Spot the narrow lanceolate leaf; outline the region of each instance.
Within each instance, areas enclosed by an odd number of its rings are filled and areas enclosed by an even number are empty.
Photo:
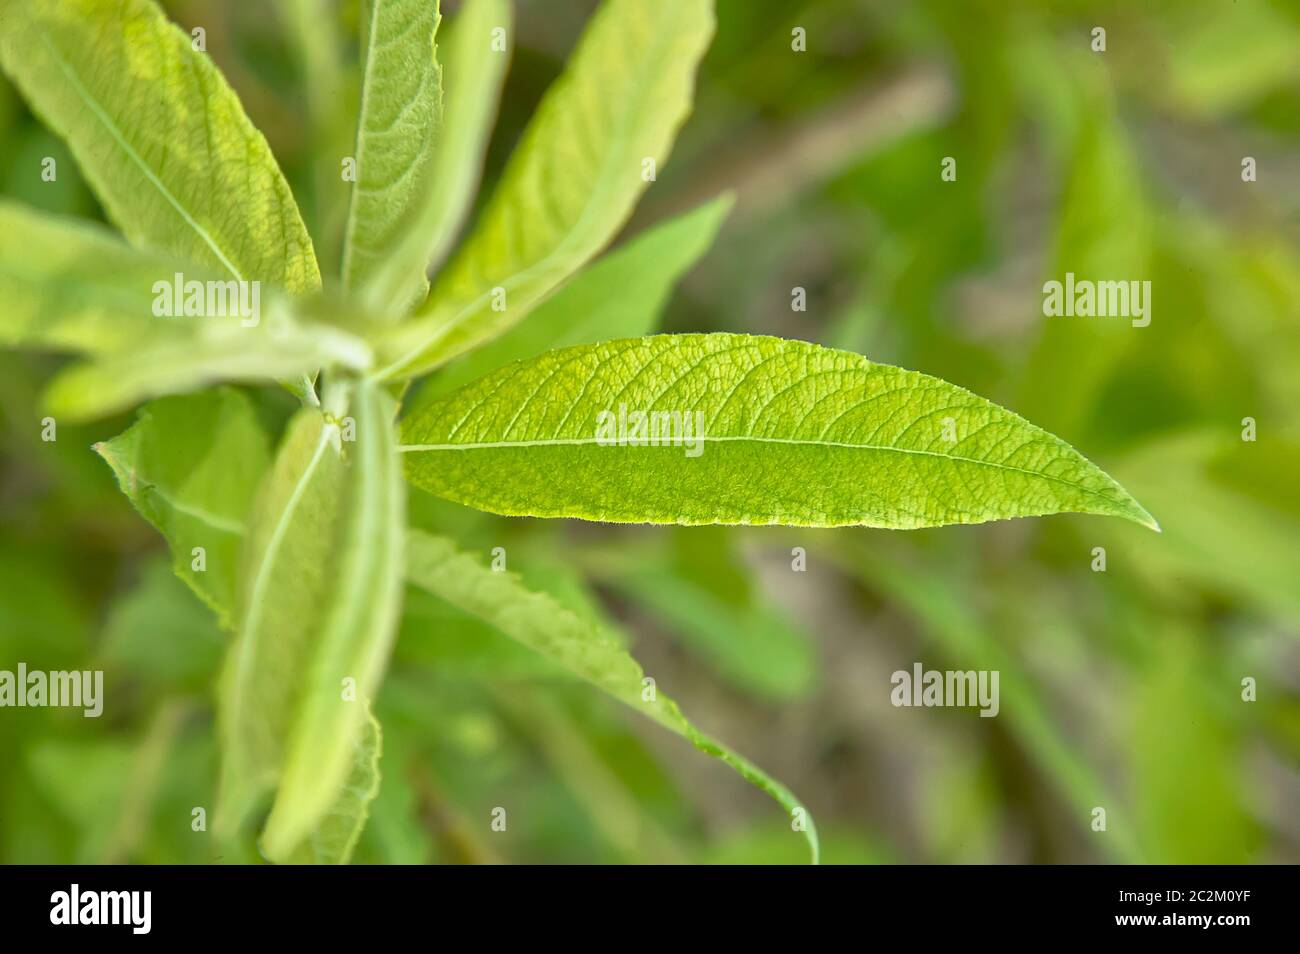
[[[611,632],[569,610],[548,595],[527,590],[514,574],[493,571],[457,549],[450,540],[413,530],[408,535],[407,573],[411,584],[431,592],[463,612],[478,617],[501,632],[688,740],[695,748],[728,764],[749,782],[775,799],[791,816],[792,827],[803,834],[815,863],[819,855],[815,822],[791,791],[740,755],[696,728],[683,714],[675,702],[663,694]]]
[[[395,331],[387,347],[387,376],[402,377],[424,372],[502,333],[600,250],[622,226],[653,175],[666,161],[675,134],[690,109],[695,69],[713,33],[712,0],[608,0],[594,18],[564,74],[547,93],[509,163],[498,188],[465,245],[438,280],[417,320]]]
[[[1064,512],[1084,512],[1124,517],[1155,528],[1155,521],[1118,484],[1067,444],[1001,407],[941,380],[808,343],[756,336],[715,334],[648,337],[565,349],[508,366],[436,401],[407,421],[403,434],[409,480],[432,493],[494,513],[630,522],[692,524],[776,524],[825,527],[852,525],[905,529]]]
[[[497,339],[477,349],[431,378],[421,391],[421,401],[454,390],[512,361],[533,357],[551,349],[621,338],[639,337],[655,331],[662,310],[676,282],[706,253],[732,203],[731,196],[723,196],[694,210],[655,227],[584,269],[528,318]]]
[[[219,696],[223,765],[219,827],[227,834],[239,825],[266,792],[277,789],[262,843],[268,858],[287,861],[311,833],[317,830],[348,784],[365,721],[364,699],[373,696],[390,650],[400,598],[404,496],[393,453],[393,402],[380,388],[364,380],[357,383],[345,418],[343,404],[326,397],[327,410],[304,409],[293,422],[252,518],[241,598],[241,630],[228,658]]]
[[[308,378],[319,368],[329,366],[361,370],[371,365],[371,351],[364,342],[341,330],[297,324],[279,302],[280,308],[262,316],[256,329],[245,328],[237,317],[178,319],[193,324],[191,333],[163,335],[158,341],[131,350],[121,351],[65,369],[51,382],[44,399],[51,414],[73,420],[84,420],[119,411],[150,397],[200,388],[220,381],[263,382]]]
[[[335,547],[335,560],[328,590],[320,595],[319,623],[312,635],[310,662],[304,669],[278,793],[262,840],[268,856],[277,861],[287,857],[318,825],[350,775],[353,748],[366,716],[361,700],[376,695],[398,625],[403,579],[405,519],[405,490],[394,445],[395,403],[379,385],[363,379],[357,386],[353,407],[356,440],[347,445],[346,508]]]
[[[154,251],[134,249],[99,225],[43,214],[8,203],[0,203],[0,346],[79,352],[91,356],[91,363],[74,365],[54,380],[45,400],[52,413],[71,418],[86,418],[120,410],[148,397],[194,389],[221,380],[277,380],[312,374],[319,367],[336,365],[357,369],[370,365],[371,351],[363,341],[326,324],[310,328],[281,291],[236,283],[205,266],[196,266]]]
[[[155,281],[171,281],[174,272],[183,266],[163,255],[131,248],[110,230],[93,223],[47,214],[5,201],[0,202],[0,345],[98,354],[131,347],[164,330],[167,319],[154,317]],[[195,275],[195,279],[220,276]]]
[[[0,64],[49,127],[66,140],[110,217],[133,244],[157,249],[219,270],[224,277],[264,281],[298,292],[318,287],[319,274],[311,243],[291,194],[263,136],[252,126],[237,98],[206,54],[194,50],[191,36],[170,22],[152,0],[41,0],[0,0]]]
[[[379,763],[382,752],[382,732],[379,724],[367,706],[366,719],[360,736],[354,744],[352,766],[344,787],[315,830],[308,835],[288,859],[291,864],[347,864],[367,822],[371,804],[379,792],[380,778]]]
[[[509,34],[513,12],[508,0],[468,0],[449,24],[438,51],[443,67],[443,102],[441,131],[424,184],[412,197],[410,211],[403,219],[401,240],[390,253],[375,264],[364,296],[368,306],[377,311],[399,312],[410,297],[404,291],[411,287],[421,297],[427,290],[426,270],[442,261],[472,205],[510,54],[509,45],[492,43],[494,30],[503,38]]]
[[[442,112],[441,71],[436,59],[435,36],[440,18],[438,0],[367,0],[362,7],[362,43],[363,71],[360,112],[355,149],[356,172],[343,250],[343,284],[350,289],[366,288],[378,269],[401,243],[403,226],[408,226],[415,207],[432,188],[431,160],[438,144]],[[426,291],[425,259],[405,262],[400,284],[383,291],[395,299],[378,303],[399,309]]]
[[[172,551],[174,571],[215,611],[222,626],[230,628],[247,517],[257,488],[271,462],[266,438],[249,399],[233,389],[219,389],[194,395],[162,399],[144,407],[136,424],[115,438],[95,445],[95,449],[112,468],[121,488],[136,509],[165,537]]]

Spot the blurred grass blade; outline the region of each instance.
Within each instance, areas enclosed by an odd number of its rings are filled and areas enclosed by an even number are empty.
[[[565,71],[547,93],[511,159],[490,202],[464,246],[439,279],[416,320],[393,333],[386,376],[397,377],[420,374],[504,332],[615,237],[647,185],[646,160],[661,168],[691,104],[695,69],[713,34],[712,0],[666,0],[652,5],[636,0],[608,0],[593,19]]]
[[[1119,803],[1119,795],[1087,757],[1087,746],[1063,731],[1060,717],[1047,702],[1039,679],[997,637],[977,610],[979,598],[959,579],[964,575],[951,569],[940,576],[896,553],[884,553],[863,540],[844,540],[845,545],[829,551],[845,573],[860,580],[867,589],[879,593],[914,620],[933,647],[964,667],[975,666],[1000,673],[1002,714],[1019,744],[1053,783],[1059,795],[1079,817],[1087,817],[1093,806]],[[1136,863],[1142,860],[1137,841],[1127,830],[1116,830],[1100,849],[1118,863]]]
[[[437,61],[435,40],[440,18],[438,0],[366,0],[361,9],[363,78],[355,149],[356,171],[343,247],[342,279],[346,289],[366,288],[398,249],[406,254],[394,265],[396,272],[392,286],[381,290],[377,304],[391,309],[404,308],[427,291],[427,251],[402,245],[402,231],[434,185],[432,158],[440,146],[443,105],[441,69]]]
[[[937,379],[804,342],[757,336],[716,334],[659,336],[563,349],[501,369],[429,405],[404,423],[408,478],[425,491],[498,514],[666,524],[778,524],[821,527],[855,525],[905,529],[1067,512],[1120,516],[1154,528],[1154,520],[1117,483],[1060,440],[1003,408]],[[661,435],[650,444],[651,426]],[[646,416],[638,431],[635,414]]]
[[[492,31],[498,28],[510,33],[512,13],[508,0],[467,0],[445,31],[447,39],[438,48],[443,62],[441,134],[419,189],[413,192],[409,212],[403,219],[400,239],[389,254],[374,262],[364,298],[371,309],[393,313],[413,304],[427,292],[426,270],[442,261],[472,204],[511,52],[492,49]]]
[[[194,51],[191,37],[171,22],[152,0],[122,0],[107,5],[99,0],[0,0],[0,63],[42,119],[66,141],[109,216],[134,245],[154,248],[215,268],[240,280],[269,282],[293,291],[314,290],[321,283],[312,245],[293,198],[262,134],[249,122],[236,95],[206,54]]]
[[[759,605],[734,606],[719,598],[698,582],[669,568],[637,567],[613,583],[614,590],[670,627],[674,639],[687,647],[695,657],[710,667],[723,681],[762,699],[787,700],[805,695],[816,677],[816,660],[805,637],[771,607]]]
[[[568,610],[548,595],[527,590],[513,574],[494,572],[457,550],[452,541],[416,530],[408,533],[408,579],[415,585],[428,590],[464,612],[480,617],[509,636],[689,741],[697,749],[726,763],[748,781],[777,801],[796,820],[804,821],[802,832],[815,863],[819,852],[815,824],[792,792],[734,751],[696,729],[681,712],[676,703],[655,688],[649,689],[642,683],[646,673],[621,644],[604,629]]]

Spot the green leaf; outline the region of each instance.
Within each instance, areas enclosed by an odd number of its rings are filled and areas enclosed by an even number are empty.
[[[350,859],[368,819],[371,804],[378,794],[380,785],[379,764],[382,752],[382,732],[379,724],[367,705],[366,718],[361,735],[354,744],[352,766],[344,788],[315,831],[311,832],[289,859],[292,864],[346,864]]]
[[[46,403],[56,415],[82,419],[113,412],[151,396],[202,387],[206,383],[225,380],[275,380],[310,375],[322,366],[366,367],[372,356],[365,342],[324,322],[309,328],[299,318],[321,308],[315,301],[291,308],[282,292],[241,289],[202,266],[196,267],[152,251],[132,249],[101,226],[45,215],[0,201],[0,297],[7,305],[0,323],[0,345],[79,351],[92,355],[92,363],[75,365],[53,381]],[[190,305],[191,283],[198,283],[214,303],[216,290],[223,294],[214,315],[179,315]],[[229,306],[233,294],[249,309],[247,315]]]
[[[422,297],[427,291],[426,269],[441,263],[472,205],[510,53],[491,49],[492,30],[499,28],[509,32],[513,15],[508,0],[469,0],[450,24],[440,51],[443,62],[443,107],[440,139],[431,157],[424,186],[417,192],[399,243],[374,269],[366,299],[371,309],[392,312],[412,296],[403,292],[410,286]]]
[[[490,570],[468,555],[458,552],[451,540],[412,530],[407,537],[408,578],[413,584],[430,591],[462,611],[478,617],[529,648],[681,736],[699,750],[724,762],[783,806],[794,818],[804,821],[803,834],[815,863],[819,852],[815,823],[791,791],[746,759],[700,731],[686,719],[674,701],[643,682],[646,673],[609,631],[569,610],[549,596],[526,589],[514,574]]]
[[[238,825],[257,797],[278,782],[287,734],[293,718],[294,689],[303,681],[304,661],[313,642],[312,623],[320,596],[330,589],[330,558],[343,504],[344,466],[338,425],[329,423],[320,411],[306,407],[291,421],[274,465],[261,491],[250,524],[240,596],[240,632],[227,658],[218,694],[218,712],[223,753],[217,831],[225,833]]]
[[[355,383],[350,406],[354,420],[343,418],[348,385],[326,394],[326,410],[304,409],[293,421],[257,507],[248,544],[247,575],[241,589],[241,628],[224,672],[218,698],[224,758],[218,827],[226,834],[239,825],[263,793],[279,788],[263,835],[262,848],[272,860],[288,860],[324,819],[345,788],[365,719],[363,699],[372,698],[389,655],[400,603],[404,495],[393,449],[393,402],[382,389],[365,379]]]
[[[47,214],[0,200],[0,300],[5,304],[0,319],[0,345],[7,347],[45,348],[90,353],[105,353],[130,347],[169,325],[184,322],[153,316],[154,282],[171,279],[180,266],[168,257],[131,248],[112,232],[94,223]],[[196,273],[191,278],[207,278]]]
[[[60,373],[50,384],[45,397],[46,407],[57,417],[80,421],[119,411],[151,397],[196,389],[221,381],[263,382],[297,379],[314,374],[317,368],[337,366],[360,371],[371,365],[371,349],[361,340],[341,330],[320,326],[298,324],[282,303],[276,302],[255,327],[244,328],[238,317],[183,319],[190,327],[159,337],[155,343],[108,355],[95,361],[76,364]]]
[[[115,438],[95,445],[95,449],[113,470],[121,488],[136,509],[166,538],[172,551],[174,572],[216,613],[223,627],[231,628],[245,523],[259,484],[271,463],[265,434],[247,397],[235,390],[223,388],[199,394],[161,399],[142,408],[137,423]],[[194,548],[203,548],[203,571],[196,571]]]
[[[344,242],[342,276],[346,289],[365,288],[401,241],[403,224],[423,197],[432,191],[432,157],[439,142],[442,117],[442,80],[434,42],[440,19],[438,0],[367,0],[362,9],[362,47],[363,69],[360,112],[355,149],[356,173]],[[400,283],[384,290],[380,304],[401,308],[427,291],[426,256],[411,248],[417,257],[401,263]]]
[[[340,157],[351,154],[356,139],[355,110],[340,108],[340,104],[352,100],[354,76],[344,61],[343,21],[335,0],[288,0],[278,6],[305,107],[306,142],[304,146],[310,158],[310,201],[304,201],[302,192],[297,196],[314,243],[320,271],[338,275],[350,196],[340,176]]]
[[[651,229],[591,265],[535,310],[529,319],[432,377],[421,393],[422,403],[436,394],[446,393],[514,360],[534,357],[549,349],[645,335],[653,331],[675,284],[707,251],[734,200],[728,194]]]
[[[218,269],[239,279],[266,281],[293,291],[314,290],[321,283],[312,245],[291,194],[263,136],[251,125],[236,96],[207,55],[194,51],[191,37],[169,21],[151,0],[42,0],[0,0],[0,62],[41,118],[66,141],[110,217],[134,245],[154,248]]]
[[[431,493],[494,513],[624,522],[698,524],[856,525],[903,529],[1066,512],[1084,512],[1124,517],[1155,528],[1155,521],[1119,485],[1064,442],[992,403],[940,380],[809,343],[759,336],[715,334],[648,337],[564,349],[505,367],[437,401],[405,422],[403,437],[408,479]],[[634,443],[649,437],[651,426],[662,437],[656,446]],[[635,430],[637,414],[646,415],[646,428]]]
[[[595,16],[564,73],[549,90],[510,161],[498,187],[471,236],[437,282],[418,320],[395,331],[385,353],[392,355],[384,374],[394,377],[420,374],[504,332],[606,245],[625,222],[648,183],[643,177],[643,162],[649,158],[661,170],[677,130],[690,110],[695,68],[713,34],[712,0],[666,0],[652,5],[636,0],[609,0]],[[505,301],[502,311],[495,289],[503,290]]]

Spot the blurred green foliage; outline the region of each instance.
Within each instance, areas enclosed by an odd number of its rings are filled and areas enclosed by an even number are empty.
[[[504,546],[512,569],[577,610],[616,625],[646,668],[702,725],[787,782],[814,811],[828,862],[1300,862],[1300,92],[1300,8],[1271,0],[1147,2],[719,0],[719,32],[702,73],[695,113],[626,237],[728,189],[737,200],[713,246],[667,302],[662,329],[765,332],[841,346],[965,385],[1061,435],[1122,482],[1162,522],[1163,534],[1084,515],[927,531],[636,528],[496,518],[412,493],[412,523],[488,553]],[[37,393],[58,362],[1,355],[0,368],[0,668],[103,668],[109,704],[98,720],[69,709],[0,710],[0,861],[228,862],[191,823],[194,807],[212,807],[216,765],[211,692],[225,640],[207,608],[171,573],[161,537],[135,515],[91,445],[123,431],[131,417],[59,429],[57,443],[41,442]],[[385,727],[381,790],[355,860],[367,862],[801,862],[805,847],[769,803],[718,765],[427,593],[412,592],[377,714]],[[206,27],[209,50],[273,145],[332,273],[346,197],[335,171],[355,115],[354,59],[356,2],[231,3],[183,0],[165,4],[179,23]],[[522,0],[516,49],[485,174],[490,185],[595,4]],[[42,209],[100,217],[66,150],[0,84],[0,192]],[[1042,282],[1064,274],[1152,281],[1152,325],[1042,317]],[[889,675],[917,660],[932,668],[1000,670],[1002,713],[892,708]],[[290,399],[272,391],[248,392],[270,434],[283,421]],[[790,311],[791,287],[807,288],[807,312]],[[1258,182],[1241,181],[1242,157],[1257,159]],[[508,831],[490,829],[495,806],[508,807]],[[957,181],[940,181],[940,161],[956,158]],[[56,158],[58,181],[41,181],[43,157]],[[791,51],[792,28],[807,30],[807,52]],[[1089,48],[1094,26],[1107,29],[1105,53]],[[805,548],[807,570],[792,573],[792,547]],[[1242,701],[1244,677],[1257,680],[1257,702]],[[1106,572],[1093,572],[1094,547],[1106,548]],[[1091,829],[1094,808],[1106,809],[1107,831]],[[1257,441],[1241,440],[1245,417],[1256,420]]]

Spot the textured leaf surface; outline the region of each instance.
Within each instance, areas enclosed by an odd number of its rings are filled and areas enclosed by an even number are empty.
[[[95,449],[112,468],[122,490],[134,507],[169,541],[175,573],[215,611],[222,626],[230,628],[246,521],[258,487],[271,462],[267,440],[249,400],[237,391],[223,388],[194,395],[167,398],[151,403],[141,410],[138,422],[115,438],[95,445]],[[204,570],[194,570],[194,547],[203,547]]]
[[[237,98],[207,55],[193,50],[191,37],[168,21],[156,4],[147,0],[0,0],[0,62],[42,119],[67,142],[110,217],[134,245],[160,249],[241,279],[266,281],[298,292],[318,287],[319,275],[311,243],[294,201],[263,136],[250,123]]]
[[[436,366],[505,331],[612,239],[649,183],[642,177],[643,160],[652,158],[660,169],[691,104],[695,68],[713,33],[712,0],[665,0],[651,5],[639,0],[609,0],[596,14],[565,71],[540,104],[479,223],[436,284],[418,320],[396,332],[388,350],[392,357],[386,372],[392,376],[416,374]],[[505,310],[493,309],[494,287],[505,290]]]
[[[292,864],[346,864],[350,859],[368,819],[371,805],[378,794],[380,783],[379,765],[382,752],[382,734],[380,725],[368,708],[360,737],[354,742],[352,766],[343,789],[315,831],[311,832],[289,859]]]
[[[649,693],[642,668],[611,632],[573,612],[548,595],[527,590],[513,574],[489,570],[472,557],[458,551],[452,541],[419,531],[408,533],[408,577],[413,584],[430,591],[462,611],[478,617],[495,628],[689,741],[697,749],[724,762],[806,824],[802,833],[816,862],[819,848],[815,825],[794,794],[746,759],[700,731],[682,713],[677,704],[656,687]]]
[[[227,833],[240,823],[260,796],[273,787],[279,787],[263,839],[264,852],[274,860],[287,860],[324,818],[347,783],[365,716],[364,701],[376,689],[395,629],[401,582],[403,497],[392,450],[392,401],[372,384],[360,382],[351,404],[357,440],[343,443],[339,408],[302,410],[291,425],[252,522],[241,603],[241,631],[227,661],[219,696],[223,762],[220,824]],[[354,700],[344,698],[345,679],[353,679]]]
[[[435,37],[440,18],[438,0],[369,0],[362,7],[363,78],[355,154],[357,178],[354,184],[344,246],[343,281],[346,288],[364,288],[401,241],[401,227],[433,185],[431,160],[437,146],[442,116],[442,81],[435,51]],[[384,290],[398,300],[382,304],[395,306],[425,292],[428,284],[423,272],[428,258],[415,249],[415,256],[401,263],[401,284]]]
[[[402,237],[390,253],[374,264],[366,299],[372,309],[392,312],[409,303],[414,305],[427,291],[426,269],[440,263],[458,232],[473,201],[510,53],[492,49],[492,30],[500,28],[509,32],[512,14],[508,0],[469,0],[451,21],[438,51],[443,63],[443,100],[440,138],[430,158],[425,182],[411,195],[411,207],[402,220]]]
[[[1124,517],[1154,527],[1154,521],[1118,484],[1059,439],[980,397],[940,380],[809,343],[757,336],[716,334],[653,337],[574,347],[510,365],[433,403],[405,423],[404,436],[408,478],[432,493],[491,512],[621,522],[822,526],[858,525],[904,529],[1064,512],[1086,512]],[[669,440],[690,424],[689,442],[634,445],[636,413],[646,413],[646,437],[654,420]],[[628,418],[625,446],[599,443],[620,437],[618,420]]]
[[[524,321],[431,378],[421,398],[446,393],[512,361],[534,357],[546,350],[607,340],[643,336],[653,331],[675,283],[706,253],[733,200],[727,195],[653,228],[583,270]]]

